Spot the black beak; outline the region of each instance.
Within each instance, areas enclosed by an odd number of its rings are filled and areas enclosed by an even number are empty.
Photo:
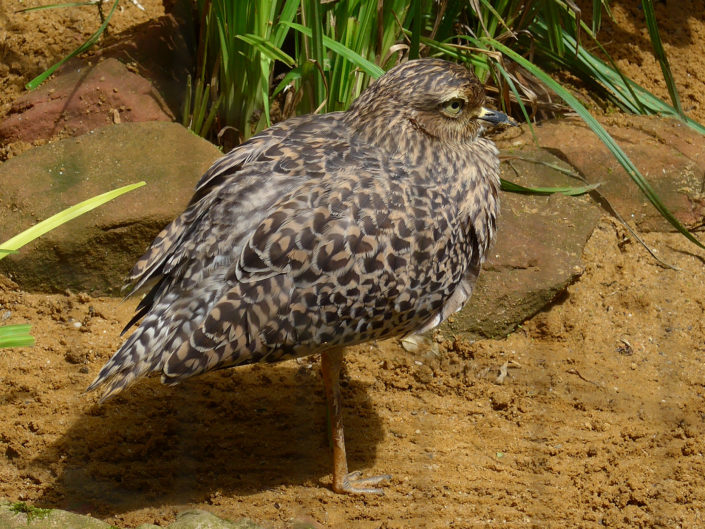
[[[489,109],[482,107],[478,116],[478,118],[488,122],[494,125],[503,124],[514,126],[518,126],[518,123],[510,117],[502,112],[495,110]]]

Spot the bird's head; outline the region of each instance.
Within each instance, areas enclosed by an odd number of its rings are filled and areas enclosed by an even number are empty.
[[[461,65],[438,59],[419,59],[406,62],[393,68],[373,84],[354,102],[349,111],[359,125],[366,127],[373,125],[370,120],[378,121],[376,128],[378,133],[385,130],[394,135],[394,129],[412,130],[445,143],[461,143],[472,142],[482,131],[487,124],[512,123],[511,119],[503,113],[484,108],[485,95],[482,85],[473,73]]]

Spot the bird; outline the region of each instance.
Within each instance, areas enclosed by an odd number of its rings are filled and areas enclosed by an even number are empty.
[[[496,232],[500,189],[498,149],[483,133],[487,126],[514,122],[502,112],[485,108],[484,88],[475,75],[464,66],[436,58],[422,58],[397,64],[363,91],[346,111],[294,117],[264,130],[213,163],[200,180],[186,209],[160,232],[129,274],[130,295],[148,289],[124,331],[142,322],[102,368],[88,390],[104,387],[101,402],[149,373],[160,374],[163,383],[171,385],[207,371],[319,354],[330,423],[333,465],[332,488],[336,493],[382,493],[378,485],[391,476],[364,477],[347,469],[339,378],[345,347],[370,341],[421,334],[435,327],[466,304]]]

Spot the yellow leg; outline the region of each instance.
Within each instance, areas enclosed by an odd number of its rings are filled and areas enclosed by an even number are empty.
[[[333,490],[337,493],[346,493],[359,494],[364,493],[383,494],[382,489],[371,487],[385,480],[389,480],[391,476],[385,475],[367,478],[361,478],[358,472],[348,473],[342,417],[341,397],[340,393],[339,376],[342,363],[342,349],[337,349],[322,353],[322,373],[330,421],[331,435],[333,447]]]

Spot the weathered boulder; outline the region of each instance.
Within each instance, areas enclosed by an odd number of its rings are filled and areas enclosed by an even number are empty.
[[[0,499],[0,528],[6,529],[111,529],[111,525],[102,521],[86,516],[56,509],[39,508],[20,502],[11,502]]]
[[[677,120],[650,116],[618,116],[601,118],[602,124],[622,148],[663,201],[679,220],[691,229],[701,228],[705,223],[705,137]],[[654,208],[603,143],[580,119],[567,119],[547,122],[535,128],[538,144],[556,154],[578,170],[590,182],[601,182],[600,192],[624,219],[634,223],[642,231],[671,231],[671,226]],[[527,128],[523,128],[520,134],[511,143],[530,145],[533,141]]]
[[[124,122],[173,121],[174,117],[162,98],[149,81],[128,69],[124,64],[112,57],[92,65],[76,64],[74,69],[63,72],[33,91],[25,94],[15,101],[6,117],[0,123],[0,144],[21,141],[31,143],[37,140],[58,137],[77,136],[108,125]]]
[[[0,242],[8,239],[37,222],[83,200],[126,184],[145,180],[148,185],[125,195],[50,232],[13,255],[0,261],[0,272],[10,276],[26,290],[58,292],[68,289],[99,295],[119,295],[122,280],[157,233],[185,207],[200,176],[221,153],[217,148],[177,124],[164,122],[116,124],[76,138],[67,139],[32,149],[0,165],[0,181],[4,184],[0,199]]]
[[[92,61],[112,57],[130,66],[140,75],[149,80],[159,92],[173,114],[179,118],[183,107],[188,75],[193,73],[197,44],[193,30],[195,26],[192,18],[191,3],[183,1],[178,1],[164,7],[173,11],[171,13],[136,26],[116,36],[107,42],[88,59]],[[75,67],[67,65],[67,70]]]
[[[0,156],[11,157],[35,144],[51,139],[80,135],[88,131],[119,122],[172,121],[179,118],[184,101],[187,78],[193,67],[192,23],[188,22],[190,12],[185,2],[178,2],[174,9],[179,14],[169,14],[146,22],[108,39],[100,49],[91,49],[88,54],[71,59],[56,72],[52,78],[33,91],[25,93],[17,100],[0,122]]]
[[[501,196],[501,212],[498,224],[497,240],[480,275],[472,298],[463,310],[453,316],[439,329],[445,337],[458,336],[471,339],[503,336],[515,329],[518,324],[535,314],[555,299],[573,281],[582,273],[581,258],[583,248],[603,212],[589,196],[571,197],[560,194],[548,196],[526,195],[504,192]],[[575,187],[583,184],[546,164],[555,165],[571,170],[569,166],[547,151],[533,147],[503,151],[503,155],[509,159],[502,164],[502,177],[523,186],[558,187]]]
[[[184,511],[179,514],[176,521],[168,526],[168,529],[262,529],[260,526],[249,520],[245,519],[235,522],[220,518],[211,513],[201,510]]]
[[[503,336],[556,298],[564,288],[580,274],[580,254],[601,212],[590,198],[520,196],[504,192],[497,242],[480,276],[474,295],[467,307],[441,328],[444,335],[459,335],[471,338]],[[692,230],[705,226],[705,137],[676,120],[654,117],[621,115],[602,119],[602,123],[649,182],[665,204],[681,222]],[[673,230],[653,207],[602,142],[580,119],[565,119],[546,122],[535,127],[536,143],[527,126],[509,129],[496,140],[505,155],[518,155],[556,164],[562,160],[564,167],[576,170],[590,183],[600,183],[599,193],[623,218],[642,231]],[[515,169],[509,172],[507,163],[503,163],[503,177],[521,184],[542,186],[580,185],[579,181],[561,175],[548,167],[509,160]]]

